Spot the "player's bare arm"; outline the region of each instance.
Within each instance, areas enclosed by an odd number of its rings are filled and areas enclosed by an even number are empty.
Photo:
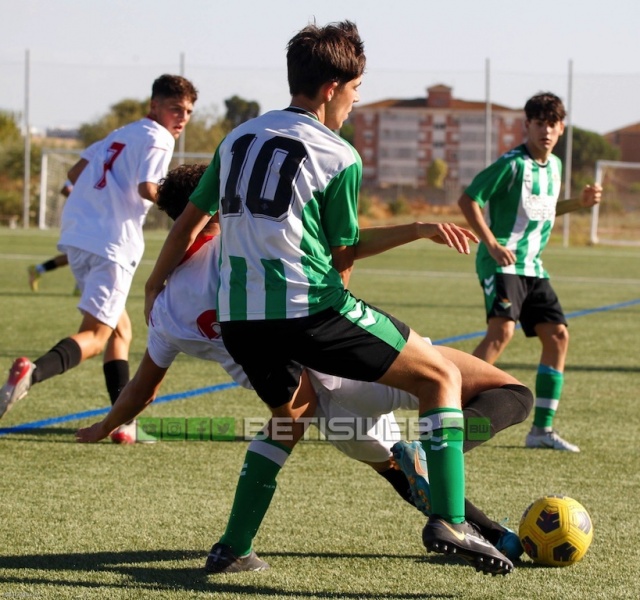
[[[556,217],[583,208],[589,208],[601,202],[602,188],[599,184],[593,184],[591,185],[586,185],[578,198],[572,198],[560,201],[559,200],[556,206]]]
[[[362,228],[360,232],[360,238],[355,248],[356,253],[355,258],[360,259],[375,255],[404,244],[421,239],[428,239],[436,243],[446,245],[463,254],[470,254],[469,241],[477,242],[478,238],[472,231],[452,223],[433,223],[415,222],[401,225]]]
[[[81,158],[70,168],[67,174],[67,178],[74,186],[78,178],[88,163],[87,159]]]
[[[180,216],[174,223],[160,252],[153,270],[145,285],[145,305],[144,309],[145,319],[148,325],[149,315],[156,297],[162,290],[168,276],[178,264],[196,237],[209,221],[212,216],[196,207],[193,203],[189,202]]]
[[[331,248],[333,266],[339,273],[343,282],[344,287],[347,289],[356,256],[355,246],[339,246]]]
[[[515,256],[512,251],[499,244],[487,224],[480,206],[470,197],[466,194],[462,194],[458,202],[460,208],[467,221],[480,240],[486,245],[490,254],[499,266],[506,266],[515,263]]]
[[[157,198],[157,194],[158,184],[151,182],[143,182],[138,185],[138,192],[141,197],[145,199],[155,203]]]
[[[155,398],[168,369],[157,366],[150,357],[149,353],[146,351],[134,377],[127,383],[109,412],[102,420],[88,427],[79,429],[76,434],[76,441],[83,443],[94,443],[106,438],[110,433],[120,426],[132,420],[146,408]]]

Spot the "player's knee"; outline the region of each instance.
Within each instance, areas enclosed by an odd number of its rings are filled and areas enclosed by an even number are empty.
[[[513,398],[513,408],[512,412],[513,418],[513,424],[520,423],[527,419],[534,405],[534,396],[531,390],[527,387],[521,384],[509,384],[502,387],[510,390]]]

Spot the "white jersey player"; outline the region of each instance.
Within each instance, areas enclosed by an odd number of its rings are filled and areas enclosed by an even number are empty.
[[[198,93],[190,82],[181,76],[163,75],[153,82],[149,113],[147,117],[118,129],[88,148],[67,174],[73,187],[63,212],[61,236],[58,247],[65,253],[81,293],[78,307],[83,315],[79,331],[61,340],[49,351],[33,362],[24,356],[15,360],[9,372],[9,378],[0,392],[0,416],[27,393],[32,385],[63,373],[104,350],[104,373],[108,393],[113,404],[129,379],[128,353],[131,340],[131,325],[125,306],[133,276],[144,251],[142,228],[147,212],[156,198],[158,181],[166,175],[176,139],[189,121]]]

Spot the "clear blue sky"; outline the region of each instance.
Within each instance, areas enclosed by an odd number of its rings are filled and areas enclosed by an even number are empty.
[[[440,82],[454,87],[454,96],[473,101],[485,99],[485,63],[490,60],[490,96],[494,102],[515,108],[521,107],[529,96],[543,90],[552,90],[568,102],[570,60],[573,64],[572,122],[577,126],[602,133],[640,121],[640,4],[637,0],[526,2],[507,0],[327,0],[315,3],[291,0],[0,0],[3,25],[0,40],[0,109],[23,112],[25,92],[25,50],[30,52],[30,124],[38,129],[61,126],[71,127],[96,119],[122,98],[147,98],[153,78],[164,72],[178,73],[183,55],[186,74],[201,92],[197,110],[224,113],[224,99],[236,95],[259,102],[262,111],[285,106],[288,100],[285,65],[285,46],[290,37],[314,17],[319,24],[346,19],[356,21],[365,42],[368,64],[361,92],[362,104],[392,97],[409,98],[424,96],[426,87]]]

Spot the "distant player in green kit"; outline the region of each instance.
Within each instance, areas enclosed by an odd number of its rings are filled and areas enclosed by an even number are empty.
[[[561,185],[561,160],[551,153],[564,131],[565,110],[561,99],[550,93],[541,93],[529,99],[525,106],[527,141],[504,155],[476,176],[459,200],[458,204],[471,227],[481,240],[476,257],[476,268],[484,293],[488,327],[486,335],[472,354],[492,364],[498,359],[512,338],[518,319],[526,336],[539,338],[543,347],[535,385],[536,398],[533,427],[526,438],[526,446],[578,452],[580,448],[560,437],[553,429],[553,421],[561,395],[569,337],[566,319],[542,262],[541,255],[548,241],[556,216],[599,203],[602,189],[599,185],[586,185],[579,198],[558,201]],[[488,219],[482,212],[488,206]]]
[[[356,298],[346,288],[355,259],[380,251],[381,243],[359,232],[357,206],[363,163],[356,150],[336,134],[359,98],[358,92],[365,66],[364,48],[355,24],[347,21],[322,27],[307,25],[288,42],[287,67],[291,103],[286,109],[271,111],[236,128],[222,141],[191,199],[169,234],[146,286],[145,312],[147,316],[169,273],[174,269],[205,222],[216,212],[220,215],[221,238],[218,313],[223,340],[233,359],[240,364],[260,398],[270,407],[273,417],[285,420],[294,434],[284,439],[271,428],[246,454],[227,531],[211,550],[205,569],[212,573],[266,569],[252,547],[252,540],[274,494],[277,474],[304,429],[300,419],[310,415],[298,392],[304,384],[303,365],[324,373],[364,381],[377,381],[412,393],[419,398],[420,428],[432,488],[431,515],[422,536],[428,550],[459,555],[486,573],[507,574],[514,565],[465,520],[463,437],[460,369],[405,324]],[[467,255],[472,232],[451,224],[442,229],[437,240]]]

